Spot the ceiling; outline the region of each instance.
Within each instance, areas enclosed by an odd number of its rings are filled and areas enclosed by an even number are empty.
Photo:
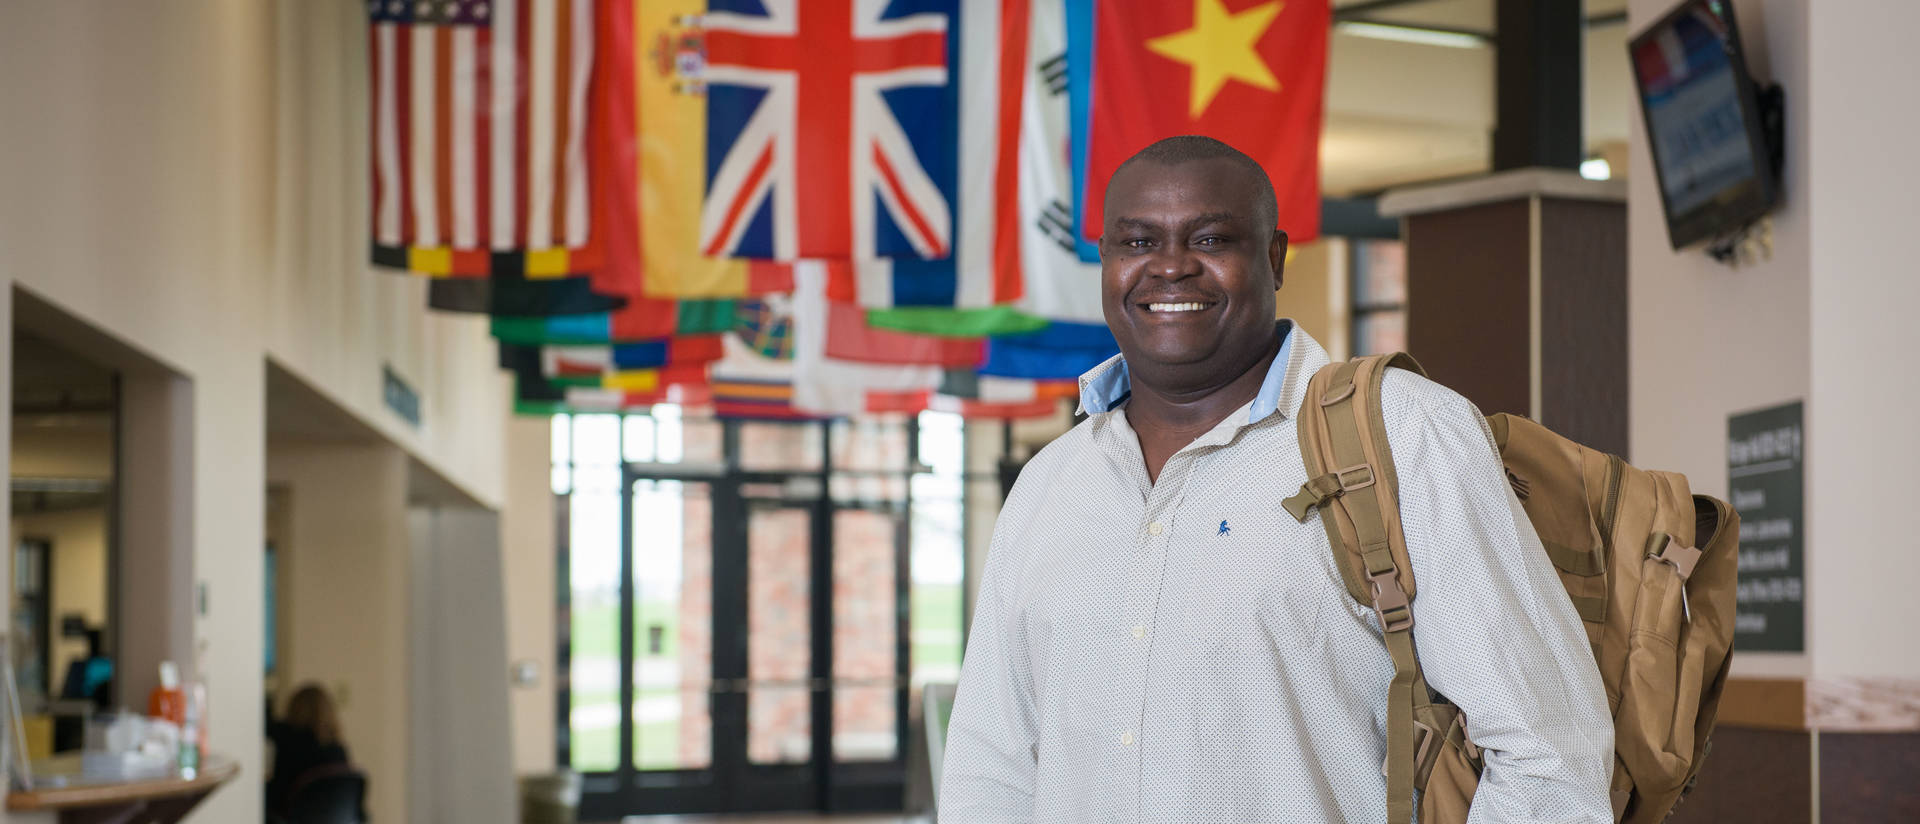
[[[383,441],[382,436],[296,375],[269,359],[266,366],[266,426],[269,442],[280,440],[303,442],[376,443]]]
[[[1495,115],[1496,0],[1335,0],[1336,25],[1331,33],[1321,162],[1322,190],[1329,196],[1364,195],[1407,184],[1488,172]],[[1626,56],[1625,0],[1586,0],[1584,111],[1585,149],[1591,155],[1624,157],[1631,89]],[[1442,45],[1393,39],[1394,35],[1417,35],[1440,33]],[[1342,23],[1385,23],[1396,28],[1384,32]]]
[[[370,445],[387,443],[388,439],[287,369],[269,359],[266,368],[266,413],[269,450],[277,443],[314,443],[348,445]],[[408,502],[414,505],[440,505],[467,507],[475,505],[473,498],[428,464],[408,454]]]
[[[36,409],[45,407],[111,405],[114,395],[114,372],[47,340],[28,334],[15,334],[13,345],[13,402],[16,408]]]
[[[1496,0],[1335,0],[1333,7],[1337,15],[1354,16],[1372,21],[1492,34],[1496,34],[1495,12]],[[1585,0],[1585,12],[1588,18],[1605,18],[1625,14],[1628,0]]]
[[[110,438],[116,394],[115,372],[43,338],[21,332],[14,335],[13,347],[12,423],[17,450],[22,447],[19,441],[66,431],[78,436],[82,433],[98,433],[88,437]]]

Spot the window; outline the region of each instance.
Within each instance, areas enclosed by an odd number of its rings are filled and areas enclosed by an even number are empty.
[[[1407,274],[1405,244],[1400,240],[1356,239],[1351,243],[1352,355],[1358,356],[1407,350]]]

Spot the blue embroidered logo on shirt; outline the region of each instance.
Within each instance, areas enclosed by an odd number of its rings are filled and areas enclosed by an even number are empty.
[[[1226,536],[1230,534],[1230,528],[1227,521],[1223,520],[1220,524],[1219,528],[1218,535],[1222,536]]]

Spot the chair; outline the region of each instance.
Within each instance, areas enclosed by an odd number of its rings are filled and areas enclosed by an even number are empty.
[[[290,791],[288,807],[285,817],[287,824],[362,824],[365,820],[362,815],[366,784],[366,775],[349,764],[326,764],[309,769],[296,778]]]

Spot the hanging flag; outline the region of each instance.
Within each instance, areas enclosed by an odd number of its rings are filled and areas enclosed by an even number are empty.
[[[982,376],[1072,381],[1118,352],[1117,344],[1109,328],[1103,324],[1078,324],[1061,322],[1052,324],[1043,330],[1027,334],[994,336],[988,340],[985,361],[979,370]]]
[[[902,0],[890,4],[860,0],[711,0],[705,22],[707,117],[707,192],[699,226],[702,253],[785,260],[903,255],[941,259],[952,252],[956,149],[951,129],[958,113],[947,64],[958,0]]]
[[[908,333],[870,327],[866,312],[854,304],[829,300],[827,306],[826,356],[845,361],[887,364],[919,364],[936,366],[973,368],[979,366],[985,357],[985,342],[979,338],[959,338]]]
[[[1069,106],[1071,97],[1067,29],[1068,2],[1032,2],[1021,111],[1018,188],[1021,264],[1025,292],[1018,306],[1024,312],[1052,320],[1104,326],[1097,245],[1079,238],[1073,228],[1074,203]]]
[[[497,314],[491,320],[491,334],[502,343],[530,345],[592,345],[642,341],[671,336],[715,334],[729,330],[734,324],[736,300],[702,300],[668,301],[665,314],[657,307],[658,301],[640,301],[618,310],[548,316],[509,316]]]
[[[706,367],[723,356],[721,335],[713,334],[601,346],[550,346],[540,348],[542,374],[556,384],[647,390],[657,384],[706,383]]]
[[[704,30],[700,22],[707,9],[705,0],[621,0],[599,4],[595,129],[606,136],[606,153],[600,181],[611,197],[604,204],[609,225],[603,240],[609,265],[623,269],[622,281],[639,284],[638,297],[657,299],[735,297],[791,290],[791,272],[782,264],[710,257],[700,253],[698,231],[705,180],[706,106],[704,91]]]
[[[538,347],[501,346],[499,364],[513,375],[515,388],[514,412],[521,415],[547,415],[571,412],[643,412],[653,404],[668,403],[688,405],[709,403],[712,397],[703,368],[689,370],[672,367],[637,372],[617,385],[595,386],[582,384],[572,379],[552,379],[542,374],[542,353]]]
[[[1181,134],[1202,134],[1222,140],[1258,160],[1274,183],[1279,209],[1279,226],[1295,244],[1310,241],[1319,235],[1318,157],[1330,11],[1327,0],[1262,0],[1229,12],[1225,0],[1183,0],[1146,4],[1099,0],[1093,5],[1093,54],[1090,109],[1076,127],[1085,126],[1088,141],[1080,236],[1096,240],[1101,232],[1103,190],[1114,171],[1134,153],[1157,140]]]
[[[964,337],[1034,328],[1036,322],[1017,318],[1007,305],[1019,299],[1023,287],[1020,270],[1019,215],[1016,209],[1021,88],[1030,0],[983,0],[961,5],[948,30],[948,53],[957,55],[958,72],[949,86],[950,111],[938,122],[959,146],[956,225],[957,239],[951,257],[927,260],[910,256],[857,256],[851,268],[836,268],[829,282],[830,299],[857,303],[872,310],[870,326],[898,331]]]
[[[995,402],[935,394],[927,400],[926,410],[956,414],[968,419],[991,420],[1009,420],[1046,417],[1059,413],[1061,403],[1056,399],[1042,399],[1026,401]]]
[[[868,392],[893,393],[929,390],[939,385],[941,371],[938,367],[919,365],[883,365],[856,363],[829,357],[826,350],[829,309],[826,293],[826,265],[817,261],[806,261],[795,264],[796,289],[793,298],[793,406],[803,411],[827,416],[856,414],[866,410],[865,398]]]
[[[589,271],[598,263],[592,228],[587,112],[594,51],[594,2],[583,0],[370,0],[372,260],[375,265],[435,276],[559,277]]]
[[[1028,403],[1038,401],[1078,398],[1078,378],[1069,380],[1050,379],[1042,380],[985,375],[969,370],[948,370],[938,390],[939,395],[993,403]]]
[[[792,407],[792,360],[768,356],[759,349],[763,341],[750,341],[744,336],[753,334],[737,332],[723,336],[724,357],[711,368],[710,380],[715,416],[726,418],[791,420],[811,418]],[[778,322],[763,317],[763,327],[790,328],[789,318],[784,317]]]
[[[777,361],[791,361],[793,351],[791,295],[775,294],[757,300],[739,301],[732,328],[733,335],[755,354]]]
[[[1095,0],[1064,0],[1067,46],[1065,54],[1066,82],[1068,90],[1068,144],[1071,185],[1072,222],[1069,231],[1074,240],[1074,247],[1083,262],[1098,263],[1100,259],[1097,242],[1097,231],[1091,236],[1080,228],[1088,225],[1086,215],[1088,185],[1089,132],[1092,101]]]
[[[429,308],[443,311],[529,317],[542,321],[552,316],[566,316],[624,310],[630,303],[627,299],[596,292],[590,279],[582,277],[531,279],[515,276],[433,279],[429,285]]]

